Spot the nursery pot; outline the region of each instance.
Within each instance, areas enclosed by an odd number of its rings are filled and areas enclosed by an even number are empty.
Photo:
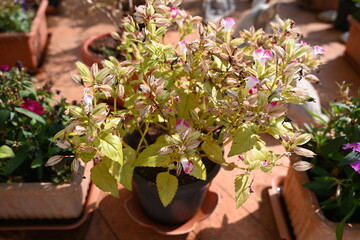
[[[77,218],[81,215],[87,197],[90,184],[90,170],[92,166],[91,162],[85,166],[81,166],[78,171],[79,175],[74,175],[71,182],[57,185],[49,182],[17,183],[0,183],[0,219],[27,219],[70,219]],[[80,175],[87,176],[83,179]]]
[[[349,35],[348,39],[346,43],[345,55],[350,62],[356,71],[360,72],[360,22],[355,19],[350,15],[349,14],[348,19],[350,26]]]
[[[164,207],[160,200],[155,183],[147,180],[136,172],[134,172],[133,181],[133,190],[140,203],[141,207],[146,215],[153,220],[161,224],[170,225],[179,225],[191,219],[197,212],[200,208],[207,193],[210,183],[220,170],[220,165],[216,164],[212,170],[208,173],[206,181],[198,180],[192,183],[184,185],[180,185],[171,203],[166,207]]]
[[[310,181],[306,172],[299,172],[290,167],[288,173],[285,179],[283,190],[283,195],[287,211],[290,219],[294,234],[297,240],[317,240],[321,239],[332,240],[336,240],[336,222],[331,221],[325,217],[320,208],[320,206],[316,196],[311,190],[302,186],[302,185]],[[354,240],[359,239],[360,233],[360,224],[345,224],[343,238],[343,240]],[[299,156],[293,154],[290,159],[292,164],[298,160]]]

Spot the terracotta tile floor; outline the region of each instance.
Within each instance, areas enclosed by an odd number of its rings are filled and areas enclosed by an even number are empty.
[[[81,226],[73,230],[55,231],[16,231],[0,232],[0,239],[12,240],[23,239],[30,240],[53,239],[122,240],[154,239],[211,240],[219,239],[234,240],[239,239],[262,240],[280,239],[267,192],[273,178],[277,176],[286,174],[287,167],[279,167],[269,174],[255,172],[254,192],[249,199],[240,209],[236,210],[232,180],[222,169],[211,186],[211,190],[217,192],[220,197],[220,203],[210,217],[199,223],[195,229],[188,234],[177,236],[167,236],[159,234],[151,229],[142,227],[133,221],[126,212],[124,206],[124,200],[132,194],[119,186],[121,198],[117,199],[103,193],[99,194],[98,207]],[[52,80],[54,84],[54,89],[59,89],[68,101],[79,100],[81,95],[81,89],[75,87],[70,78],[70,73],[75,72],[74,62],[80,59],[80,48],[85,39],[94,34],[107,32],[114,30],[106,19],[96,16],[85,16],[81,7],[69,14],[64,6],[74,6],[75,0],[63,0],[63,7],[59,13],[48,17],[51,34],[45,60],[37,76],[41,81]],[[345,47],[339,40],[341,32],[333,28],[331,24],[322,23],[317,20],[316,13],[301,9],[296,6],[295,0],[282,0],[280,6],[279,11],[281,18],[293,18],[304,35],[304,40],[312,44],[322,45],[325,49],[324,64],[317,73],[322,83],[316,86],[324,106],[336,96],[336,82],[346,81],[354,84],[351,90],[354,94],[360,87],[360,77],[348,63],[343,55]],[[201,14],[199,2],[195,0],[185,0],[182,6],[195,16]],[[236,19],[240,19],[250,6],[250,1],[238,0],[238,11],[232,15]],[[269,145],[276,151],[280,151],[280,146],[268,140]],[[288,166],[288,159],[283,159],[283,165]]]

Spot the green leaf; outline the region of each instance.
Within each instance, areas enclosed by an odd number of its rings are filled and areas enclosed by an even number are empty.
[[[347,215],[343,218],[341,222],[338,223],[336,227],[336,239],[338,240],[342,240],[344,229],[345,223],[354,213],[357,207],[356,204]]]
[[[238,208],[249,198],[250,194],[250,186],[251,182],[248,176],[249,175],[243,174],[239,175],[237,175],[235,179],[235,186],[236,204],[236,208]]]
[[[216,142],[211,140],[212,139],[206,139],[201,146],[202,150],[206,153],[207,157],[213,161],[220,163],[224,163],[225,161],[225,159],[223,157],[223,153],[222,149]]]
[[[7,158],[11,158],[15,157],[15,155],[12,149],[11,147],[10,149],[10,147],[6,145],[2,145],[0,148],[0,159]]]
[[[76,62],[76,67],[82,78],[84,82],[89,83],[91,82],[91,75],[90,71],[86,65],[81,62],[77,61],[79,62]]]
[[[132,181],[134,169],[133,164],[136,158],[136,152],[134,149],[130,148],[125,148],[124,150],[123,148],[124,158],[124,165],[121,166],[121,174],[119,182],[126,188],[129,190],[132,190]]]
[[[43,158],[42,154],[38,155],[35,159],[34,158],[31,164],[31,168],[38,168],[44,165]]]
[[[96,154],[96,152],[95,148],[93,152],[88,152],[80,150],[78,154],[82,161],[86,163],[92,161]]]
[[[8,118],[9,120],[10,115],[10,111],[6,109],[0,109],[0,125],[3,125]]]
[[[44,124],[45,124],[45,121],[41,116],[26,109],[20,108],[15,108],[15,111],[23,114],[29,117],[30,118],[40,122]]]
[[[353,151],[346,155],[343,159],[338,165],[338,166],[342,166],[347,165],[351,163],[359,160],[360,158],[360,153],[354,150]]]
[[[162,172],[157,175],[156,180],[156,184],[159,196],[162,203],[165,208],[171,202],[177,191],[178,185],[178,181],[176,177],[172,175],[168,172]]]
[[[123,162],[123,158],[122,147],[121,139],[117,136],[110,133],[105,136],[100,138],[100,144],[99,146],[102,153],[109,158],[114,161],[119,162],[122,166]]]
[[[9,158],[11,159],[7,160],[5,165],[3,169],[3,173],[6,175],[8,175],[10,174],[22,164],[28,157],[29,153],[28,149],[19,149],[16,153],[14,158]]]
[[[111,161],[104,157],[103,161],[97,164],[93,167],[91,168],[90,173],[91,179],[96,186],[103,191],[109,193],[115,197],[119,197],[119,193],[116,180],[110,173],[109,170],[110,163]]]
[[[242,154],[252,149],[255,143],[257,142],[258,138],[253,132],[252,127],[251,125],[244,125],[237,131],[234,137],[233,141],[228,157],[234,156],[235,155]]]
[[[180,102],[176,102],[176,106],[177,110],[178,118],[190,119],[190,109],[195,109],[196,107],[196,99],[194,95],[192,94],[188,94],[184,92],[180,92],[179,96],[181,100]]]
[[[136,160],[134,164],[135,168],[136,166],[153,167],[166,167],[168,166],[168,162],[170,158],[168,154],[164,155],[159,155],[159,152],[162,147],[167,145],[164,140],[164,138],[159,138],[156,143],[153,144],[145,148],[139,155]]]
[[[203,163],[201,158],[197,156],[193,156],[189,157],[189,160],[193,162],[194,166],[194,170],[189,174],[197,178],[202,180],[206,180],[207,179],[207,175],[205,165]]]

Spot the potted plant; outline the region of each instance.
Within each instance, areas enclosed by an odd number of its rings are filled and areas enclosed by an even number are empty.
[[[348,21],[350,25],[349,32],[349,36],[346,42],[346,45],[345,54],[350,62],[354,67],[355,70],[358,70],[360,65],[360,49],[358,45],[358,44],[360,40],[360,2],[356,0],[354,0],[356,9],[354,13],[348,16]]]
[[[305,147],[311,156],[310,150],[317,155],[314,158],[302,159],[295,155],[291,157],[292,161],[300,168],[309,165],[313,166],[307,173],[303,172],[298,172],[291,168],[285,179],[283,193],[285,202],[290,216],[296,239],[342,239],[358,239],[360,232],[360,207],[360,170],[359,166],[360,156],[360,93],[355,97],[350,97],[348,87],[341,85],[340,100],[330,103],[330,109],[327,113],[329,120],[323,127],[308,127],[307,132],[311,134],[312,138]]]
[[[91,178],[81,179],[85,175],[84,168],[72,162],[68,156],[73,154],[68,150],[62,150],[63,146],[61,142],[56,145],[51,143],[52,136],[58,131],[64,128],[67,118],[63,116],[66,104],[64,98],[56,102],[54,93],[50,90],[51,84],[46,84],[40,88],[33,85],[33,78],[21,67],[11,68],[5,65],[1,65],[0,76],[0,123],[1,127],[0,136],[0,219],[77,218],[81,213]],[[64,158],[61,164],[51,167],[44,166],[45,162],[55,154],[61,154]],[[78,171],[78,175],[71,174],[74,171]]]
[[[48,0],[34,1],[21,1],[5,0],[0,2],[0,16],[0,64],[4,64],[12,66],[16,66],[16,62],[21,61],[24,66],[34,71],[38,69],[46,43],[48,37],[46,16],[45,14],[48,3]]]
[[[250,173],[254,170],[271,171],[279,159],[309,140],[309,134],[299,134],[286,119],[286,109],[289,102],[300,103],[311,100],[304,89],[296,88],[296,82],[300,77],[315,78],[310,72],[317,68],[323,49],[317,45],[313,47],[299,40],[293,21],[277,19],[277,23],[273,25],[273,34],[267,34],[263,31],[251,29],[240,33],[240,38],[232,37],[233,18],[226,18],[217,24],[211,23],[203,24],[200,17],[192,17],[179,8],[180,1],[149,1],[144,5],[137,7],[134,15],[124,18],[122,40],[119,49],[125,51],[128,60],[121,62],[112,57],[103,61],[104,68],[99,70],[96,64],[89,68],[80,62],[75,63],[79,73],[72,75],[73,80],[84,88],[81,106],[69,106],[67,110],[71,117],[67,127],[55,135],[55,139],[68,143],[74,150],[75,158],[87,162],[94,160],[96,164],[91,170],[91,177],[95,185],[115,196],[119,196],[117,182],[141,195],[155,191],[156,204],[148,195],[145,201],[140,198],[141,203],[151,205],[145,211],[148,215],[165,210],[169,216],[173,210],[185,211],[192,195],[207,191],[209,176],[214,177],[219,166],[227,170],[239,171],[234,181],[236,197],[236,206],[240,207],[250,195],[252,179]],[[285,146],[286,151],[280,155],[270,151],[262,139],[262,134],[270,134]],[[184,203],[177,199],[182,188],[192,189],[191,182],[200,183],[200,189],[191,192]],[[166,44],[164,41],[170,28],[179,31],[179,44]],[[223,157],[224,147],[229,147],[228,156],[238,156],[236,161],[228,161]],[[154,190],[145,190],[137,180],[150,180],[147,184]],[[199,37],[191,42],[186,37],[195,30]],[[114,98],[113,104],[103,103],[106,98]],[[187,220],[183,218],[170,223],[178,224]],[[119,106],[116,99],[123,100],[123,105]],[[158,221],[167,222],[171,221],[166,217]]]

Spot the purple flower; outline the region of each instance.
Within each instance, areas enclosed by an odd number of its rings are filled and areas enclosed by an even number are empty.
[[[272,59],[273,55],[271,51],[267,49],[266,50],[261,47],[261,48],[256,49],[252,54],[253,58],[258,61],[262,64],[265,64],[266,61]]]
[[[10,70],[10,66],[4,64],[0,64],[0,70],[6,72]]]
[[[233,18],[229,17],[226,18],[221,20],[222,23],[224,27],[225,31],[230,32],[232,28],[235,24],[235,22]]]
[[[350,148],[354,150],[355,151],[360,153],[360,142],[356,142],[354,143],[344,144],[342,148],[342,149],[346,150],[344,149],[350,149]]]

